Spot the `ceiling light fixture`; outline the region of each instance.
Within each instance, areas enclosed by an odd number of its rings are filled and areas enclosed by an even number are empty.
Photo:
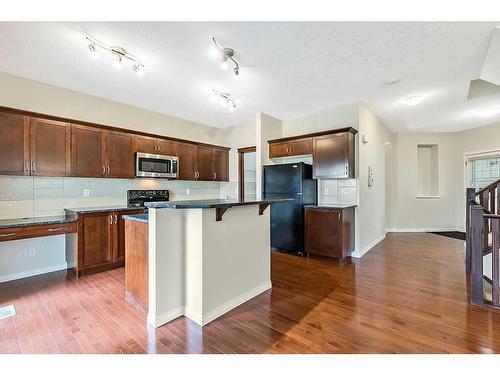
[[[414,106],[421,103],[424,99],[424,95],[413,95],[405,98],[405,101],[407,105]]]
[[[476,114],[480,117],[484,118],[491,117],[495,115],[500,113],[500,107],[494,107],[492,108],[482,109],[476,112]]]
[[[402,79],[398,78],[392,78],[390,79],[389,79],[384,82],[386,86],[392,86],[397,84],[401,82]]]
[[[138,76],[142,76],[144,74],[145,66],[133,55],[128,52],[123,48],[118,46],[110,46],[93,38],[89,36],[86,36],[86,40],[88,43],[88,47],[92,57],[95,58],[99,58],[99,49],[101,49],[110,52],[113,56],[113,66],[117,69],[122,69],[124,59],[133,63],[132,69],[136,72]]]
[[[220,65],[220,69],[227,70],[229,66],[229,60],[233,62],[235,66],[234,66],[233,70],[235,77],[239,77],[239,72],[240,66],[234,58],[234,49],[225,47],[227,48],[220,47],[215,38],[216,37],[211,37],[214,44],[214,49],[212,49],[211,54],[215,58],[219,57],[221,60]]]
[[[221,105],[225,107],[226,109],[230,111],[234,111],[236,108],[236,101],[227,93],[220,92],[216,90],[212,90],[212,101],[217,102],[215,101],[219,101]]]

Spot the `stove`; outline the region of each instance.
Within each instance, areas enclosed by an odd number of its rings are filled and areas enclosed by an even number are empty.
[[[145,202],[161,202],[169,200],[169,190],[127,190],[127,202],[129,207],[133,207],[144,208]]]

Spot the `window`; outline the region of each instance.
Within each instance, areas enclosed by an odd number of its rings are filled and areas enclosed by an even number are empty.
[[[491,183],[500,178],[500,157],[490,157],[488,158],[470,160],[471,166],[471,184],[473,188],[479,189]]]
[[[439,197],[439,162],[438,145],[425,145],[419,144],[417,147],[417,197],[422,198],[434,198]]]

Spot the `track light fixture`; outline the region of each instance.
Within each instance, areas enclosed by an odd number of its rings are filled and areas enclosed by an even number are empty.
[[[128,52],[123,48],[118,46],[110,46],[93,38],[89,36],[86,36],[86,40],[88,43],[88,47],[92,57],[96,59],[100,57],[99,50],[104,50],[110,52],[113,56],[113,66],[118,69],[122,69],[123,64],[124,59],[133,63],[132,68],[137,74],[138,76],[142,76],[144,74],[145,66],[133,55]]]
[[[229,66],[229,61],[232,61],[234,64],[233,72],[237,78],[239,75],[239,65],[234,58],[234,51],[232,48],[224,47],[219,46],[214,36],[212,40],[214,44],[213,54],[212,55],[220,58],[220,69],[227,70]]]
[[[220,92],[216,90],[212,90],[212,101],[217,102],[218,102],[228,110],[233,112],[236,108],[236,103],[234,99],[227,93]]]

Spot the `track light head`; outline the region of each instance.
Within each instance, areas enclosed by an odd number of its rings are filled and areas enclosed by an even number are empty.
[[[226,47],[220,47],[214,37],[212,39],[214,44],[214,48],[211,52],[211,56],[216,57],[219,53],[222,59],[220,64],[220,68],[224,70],[228,69],[229,60],[233,61],[235,68],[233,69],[235,76],[239,76],[239,66],[237,62],[234,58],[234,53],[235,53],[234,49]]]
[[[138,63],[137,63],[133,65],[133,69],[139,77],[140,76],[144,75],[144,68],[142,64]]]
[[[216,90],[212,90],[212,101],[217,102],[215,101],[219,101],[221,105],[227,109],[227,110],[232,111],[236,110],[236,102],[228,93],[220,92]]]

